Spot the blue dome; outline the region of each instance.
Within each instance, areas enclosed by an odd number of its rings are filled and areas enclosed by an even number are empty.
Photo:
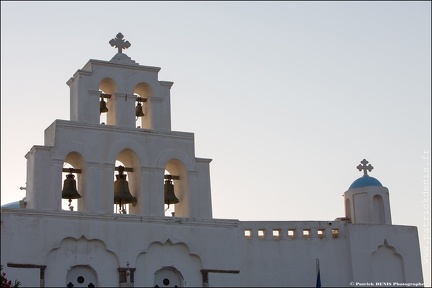
[[[349,188],[350,189],[362,187],[371,186],[382,186],[382,185],[376,178],[368,176],[369,175],[364,175],[364,176],[359,178],[353,182]]]
[[[20,207],[20,201],[25,201],[26,199],[26,198],[25,196],[22,200],[9,203],[2,205],[1,208],[12,209],[19,209]]]
[[[17,209],[21,207],[20,206],[19,201],[15,201],[15,202],[8,203],[1,206],[1,208],[13,209]]]

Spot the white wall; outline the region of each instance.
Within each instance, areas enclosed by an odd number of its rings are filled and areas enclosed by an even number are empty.
[[[342,221],[328,221],[240,222],[236,220],[205,220],[171,217],[148,217],[137,215],[106,215],[91,213],[63,211],[43,212],[30,209],[3,209],[1,222],[2,244],[1,263],[6,266],[7,262],[46,265],[46,283],[58,286],[65,285],[67,271],[76,265],[88,265],[97,271],[100,286],[117,286],[119,279],[117,267],[125,267],[129,261],[131,268],[135,268],[135,286],[153,286],[154,273],[163,267],[173,266],[181,273],[187,286],[202,286],[201,269],[240,270],[240,274],[209,274],[209,286],[314,286],[316,279],[316,258],[320,261],[322,286],[347,286],[352,281],[380,281],[372,271],[372,254],[378,255],[378,261],[387,261],[387,251],[395,251],[403,261],[404,277],[407,282],[422,282],[417,228],[402,226],[349,224]],[[19,275],[25,283],[32,283],[34,275],[26,273]],[[288,237],[288,229],[295,229],[298,233],[296,238]],[[259,229],[266,229],[265,237],[257,237]],[[326,235],[320,238],[317,233],[318,229],[324,229]],[[331,229],[338,229],[339,234],[335,239],[331,233]],[[304,238],[303,229],[310,230],[310,237]],[[377,251],[382,244],[387,245],[383,253]],[[252,231],[252,237],[245,237],[245,230]],[[273,237],[273,230],[280,231],[279,237]]]

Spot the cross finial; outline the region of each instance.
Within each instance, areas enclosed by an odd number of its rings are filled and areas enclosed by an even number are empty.
[[[364,174],[365,177],[367,175],[367,171],[371,172],[373,168],[374,167],[370,164],[368,165],[369,162],[365,159],[364,159],[360,162],[361,164],[357,166],[357,168],[360,172],[361,171],[363,170]],[[361,165],[362,164],[364,165]]]
[[[116,36],[116,38],[111,39],[109,42],[109,43],[112,47],[116,46],[114,47],[118,48],[118,53],[122,53],[122,49],[126,49],[130,47],[131,45],[129,41],[127,41],[123,40],[124,37],[122,33],[118,33]]]

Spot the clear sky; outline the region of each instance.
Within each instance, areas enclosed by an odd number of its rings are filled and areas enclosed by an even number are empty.
[[[376,168],[370,174],[389,189],[393,224],[418,226],[426,285],[430,284],[430,237],[430,185],[423,181],[430,179],[431,126],[431,1],[363,2],[50,2],[15,2],[1,1],[1,204],[22,199],[26,193],[18,188],[26,185],[26,154],[33,145],[43,145],[44,130],[56,119],[69,119],[69,89],[65,82],[90,59],[109,60],[118,52],[107,43],[120,31],[132,45],[124,53],[142,65],[161,67],[158,80],[174,81],[171,94],[172,130],[195,133],[196,156],[213,159],[210,165],[213,211],[213,217],[246,220],[333,220],[344,215],[343,194],[354,180],[363,175],[355,168],[364,157]]]

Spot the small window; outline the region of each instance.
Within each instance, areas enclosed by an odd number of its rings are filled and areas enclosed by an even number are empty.
[[[339,229],[332,229],[332,237],[334,238],[338,238],[339,236]]]
[[[288,232],[288,238],[295,238],[295,229],[289,229]]]
[[[303,229],[303,237],[306,238],[310,238],[311,234],[311,230],[309,229]]]
[[[325,238],[325,229],[318,229],[317,234],[318,234],[318,238],[322,239]]]
[[[258,232],[258,238],[260,239],[264,239],[265,235],[265,229],[259,229]]]
[[[250,229],[245,229],[245,231],[244,231],[246,239],[251,239],[252,237],[252,230]]]
[[[281,235],[280,230],[281,229],[273,229],[273,238],[276,239],[280,239],[280,233]]]

